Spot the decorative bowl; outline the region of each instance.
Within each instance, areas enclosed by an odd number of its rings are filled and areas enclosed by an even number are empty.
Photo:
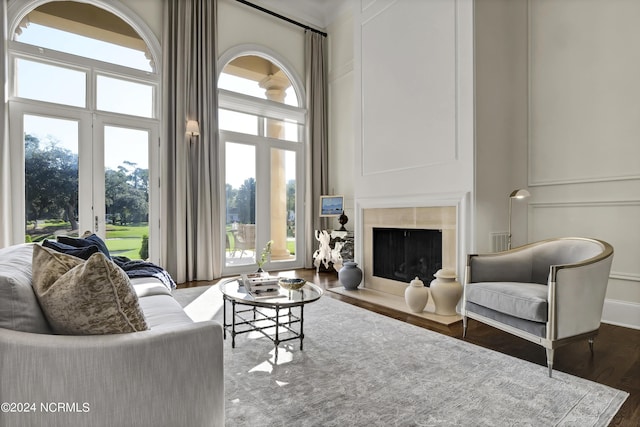
[[[289,290],[299,290],[305,285],[306,281],[305,279],[297,278],[280,278],[279,281],[279,285],[283,288]]]

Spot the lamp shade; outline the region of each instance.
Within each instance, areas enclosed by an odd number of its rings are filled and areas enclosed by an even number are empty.
[[[186,129],[186,133],[190,134],[193,136],[199,136],[200,132],[199,125],[197,121],[195,120],[188,120],[187,122]]]
[[[530,193],[527,190],[523,189],[517,189],[512,191],[509,197],[513,199],[513,198],[518,199],[522,199],[530,197]]]

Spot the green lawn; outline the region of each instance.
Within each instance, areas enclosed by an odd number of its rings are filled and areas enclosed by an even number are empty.
[[[147,223],[142,225],[128,225],[124,226],[112,225],[107,225],[106,240],[107,246],[111,254],[115,256],[124,256],[133,259],[140,259],[140,254],[139,254],[142,244],[142,236],[146,234],[147,236],[149,231]]]
[[[148,235],[149,229],[147,224],[139,225],[127,225],[123,226],[117,225],[108,225],[106,233],[106,244],[111,254],[115,256],[124,256],[133,259],[140,259],[140,251],[142,244],[142,235]],[[68,223],[60,222],[46,221],[47,230],[40,230],[40,233],[32,232],[33,241],[40,241],[46,238],[55,239],[53,232],[57,228],[61,228],[68,227]],[[293,256],[295,253],[295,240],[291,238],[287,238],[287,248]],[[230,248],[234,248],[233,234],[228,232]]]

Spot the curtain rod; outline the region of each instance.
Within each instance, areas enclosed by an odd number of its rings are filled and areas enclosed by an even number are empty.
[[[262,7],[244,0],[235,0],[240,3],[241,3],[265,13],[283,20],[295,25],[319,34],[323,36],[323,37],[327,37],[327,33],[320,31],[306,25],[284,16]]]

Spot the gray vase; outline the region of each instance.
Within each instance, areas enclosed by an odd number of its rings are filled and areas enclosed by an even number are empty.
[[[362,270],[358,266],[357,262],[345,262],[341,268],[338,273],[339,280],[346,290],[353,290],[357,289],[362,280],[363,274]]]

